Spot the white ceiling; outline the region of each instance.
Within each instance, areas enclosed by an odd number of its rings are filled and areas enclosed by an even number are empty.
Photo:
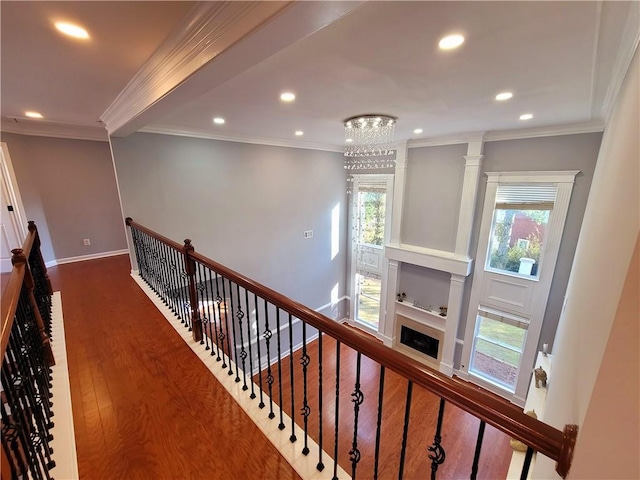
[[[145,121],[145,130],[305,146],[318,145],[337,149],[343,141],[342,119],[362,113],[387,113],[398,117],[397,139],[445,137],[467,132],[497,131],[574,124],[600,125],[624,60],[637,42],[637,2],[395,2],[371,1],[303,39],[287,45],[203,94],[199,93]],[[186,2],[2,2],[2,103],[3,129],[8,130],[4,116],[21,116],[26,109],[40,110],[51,121],[93,125],[151,54],[193,5]],[[93,36],[89,46],[67,40],[51,30],[51,17],[64,14],[86,26]],[[453,32],[462,33],[467,41],[456,51],[442,52],[437,47],[439,38]],[[282,90],[293,90],[298,96],[293,104],[282,104],[277,98]],[[506,102],[494,101],[496,93],[512,90],[514,98]],[[520,114],[530,112],[535,117],[526,123],[518,119]],[[223,127],[212,124],[214,115],[226,118]],[[294,137],[294,130],[304,130],[304,137]],[[24,129],[35,122],[20,120]],[[414,128],[423,128],[423,134],[413,134]]]

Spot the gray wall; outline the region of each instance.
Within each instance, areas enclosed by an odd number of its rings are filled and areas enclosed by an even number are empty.
[[[126,249],[126,243],[111,156],[108,143],[104,142],[41,137],[2,133],[2,141],[7,143],[16,177],[28,219],[36,221],[42,238],[45,261]],[[91,246],[82,245],[85,238],[91,239]]]
[[[409,264],[402,264],[399,283],[399,291],[407,294],[406,301],[410,302],[418,301],[420,305],[427,307],[431,305],[433,309],[437,311],[440,306],[446,306],[448,302],[451,275],[449,273]]]
[[[176,241],[191,238],[197,251],[314,309],[331,302],[331,289],[339,282],[339,296],[346,293],[346,181],[342,154],[311,150],[265,146],[163,135],[138,133],[125,138],[112,138],[112,145],[125,215]],[[339,254],[331,259],[331,218],[334,207],[340,211]],[[305,240],[302,233],[306,230],[314,230],[313,238]]]
[[[564,231],[539,342],[539,350],[544,342],[552,345],[561,311],[588,196],[602,138],[602,133],[592,133],[549,137],[489,142],[485,143],[483,164],[471,241],[471,252],[475,252],[477,247],[486,186],[485,172],[504,171],[513,171],[580,170],[573,189]],[[464,315],[458,331],[458,338],[464,338],[470,292],[472,284],[472,276],[468,276],[462,310]]]
[[[467,144],[417,148],[409,150],[407,168],[401,239],[403,243],[440,250],[451,251],[455,250],[455,243],[465,164],[464,156],[467,151]]]

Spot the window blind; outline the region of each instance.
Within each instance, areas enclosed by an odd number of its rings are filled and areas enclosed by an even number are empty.
[[[529,184],[499,184],[496,195],[496,209],[523,209],[552,210],[556,199],[557,191],[557,184],[546,184],[533,183]]]
[[[529,320],[518,316],[495,310],[485,307],[481,305],[478,309],[478,315],[482,317],[501,322],[510,325],[523,329],[527,330],[529,325]]]

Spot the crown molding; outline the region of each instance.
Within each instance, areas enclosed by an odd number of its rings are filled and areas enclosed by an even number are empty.
[[[607,123],[614,107],[617,97],[634,56],[640,42],[640,3],[631,1],[630,6],[632,10],[631,14],[627,17],[627,21],[622,35],[613,73],[602,105],[602,117],[605,123]],[[632,12],[635,8],[635,13]]]
[[[101,117],[111,135],[169,93],[203,66],[221,54],[232,45],[261,26],[274,15],[290,4],[290,2],[244,2],[225,1],[221,2],[198,2],[183,20],[179,26],[160,46],[134,76],[106,110]]]
[[[33,121],[25,120],[24,124],[20,119],[4,119],[3,117],[0,128],[2,132],[24,135],[46,137],[82,140],[99,141],[108,142],[107,133],[103,126],[91,126],[76,124],[57,122]]]
[[[477,132],[464,133],[448,136],[412,140],[408,141],[408,148],[415,148],[461,144],[477,141],[480,136],[484,142],[521,139],[554,136],[589,133],[600,132],[604,131],[604,123],[600,120],[581,123],[554,125],[513,130],[502,130],[488,131],[482,135]]]
[[[343,146],[326,144],[296,140],[287,140],[268,137],[238,137],[217,135],[209,132],[203,132],[165,127],[149,126],[137,131],[141,133],[147,133],[178,136],[221,141],[271,146],[317,150],[343,153]]]
[[[161,117],[201,96],[296,42],[323,28],[357,9],[365,2],[358,0],[354,1],[328,2],[263,1],[249,2],[198,2],[182,23],[141,68],[101,117],[111,136],[125,136],[155,122]]]

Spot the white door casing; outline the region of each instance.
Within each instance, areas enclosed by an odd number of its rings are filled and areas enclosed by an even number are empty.
[[[15,248],[20,248],[27,234],[27,223],[25,214],[7,145],[4,141],[0,145],[0,177],[1,187],[0,224],[0,270],[3,272],[8,272],[12,270],[11,259],[11,250]]]
[[[503,396],[509,397],[515,403],[524,405],[529,384],[531,369],[535,360],[538,342],[563,232],[573,185],[578,171],[563,171],[561,172],[506,172],[486,173],[488,177],[473,277],[473,285],[470,298],[462,357],[461,371],[468,374],[476,330],[478,307],[481,305],[525,319],[529,323],[513,395],[491,382],[474,375],[469,375],[469,379]],[[499,184],[528,184],[531,183],[557,184],[556,200],[550,215],[541,262],[541,270],[538,278],[492,272],[486,269],[487,254],[489,247],[496,195]]]
[[[363,185],[385,188],[386,194],[384,238],[383,245],[388,244],[391,236],[391,224],[393,208],[393,188],[394,174],[355,174],[353,178],[352,198],[350,203],[352,227],[351,232],[351,242],[352,246],[351,265],[350,292],[351,301],[350,318],[354,323],[356,319],[357,298],[356,276],[359,271],[370,272],[381,279],[380,311],[377,331],[370,332],[379,336],[384,331],[384,327],[387,299],[386,292],[389,260],[385,256],[383,246],[366,245],[357,243],[358,215],[359,188]],[[367,329],[363,324],[357,323],[359,327]]]

